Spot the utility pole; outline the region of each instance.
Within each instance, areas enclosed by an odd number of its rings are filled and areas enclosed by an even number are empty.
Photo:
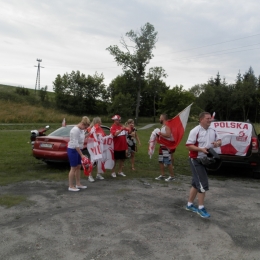
[[[45,68],[41,66],[40,67],[40,62],[42,62],[42,59],[38,59],[38,57],[36,61],[38,61],[38,66],[34,66],[37,67],[38,67],[37,72],[36,80],[35,89],[35,95],[36,93],[37,83],[38,85],[38,90],[40,90],[40,68]]]

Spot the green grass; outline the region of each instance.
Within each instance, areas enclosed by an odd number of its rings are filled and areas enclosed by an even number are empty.
[[[52,181],[66,180],[69,169],[68,165],[56,164],[58,165],[49,165],[33,157],[30,142],[30,129],[33,128],[29,126],[27,130],[23,129],[17,130],[0,130],[0,149],[1,153],[0,160],[0,186],[22,181],[39,180],[54,180]],[[135,167],[136,171],[132,171],[130,159],[125,160],[124,171],[127,176],[126,178],[149,178],[153,179],[159,174],[158,155],[158,150],[159,146],[158,143],[152,159],[149,158],[148,151],[148,142],[150,135],[154,128],[161,126],[157,124],[151,128],[144,130],[139,130],[138,134],[141,141],[141,146],[138,146],[138,151],[135,157]],[[189,131],[198,123],[188,123],[184,136],[174,155],[174,159],[175,173],[178,175],[190,175],[190,171],[188,161],[188,152],[185,145]],[[110,170],[106,170],[105,177],[110,179]],[[48,132],[52,131],[58,127],[54,124]],[[37,128],[37,124],[33,126]],[[95,169],[93,173],[95,176]]]
[[[20,196],[14,195],[10,195],[6,194],[4,195],[0,195],[0,205],[5,207],[8,208],[19,204],[23,202],[26,202],[27,200],[26,196],[22,196],[21,194]]]
[[[0,160],[0,185],[6,185],[11,183],[23,181],[51,179],[49,180],[57,180],[66,179],[66,176],[64,167],[51,167],[47,165],[43,162],[35,159],[32,155],[32,152],[30,143],[30,131],[24,130],[12,130],[14,131],[6,130],[2,130],[0,133],[0,149],[1,153]]]
[[[38,180],[63,181],[68,179],[69,166],[60,164],[54,165],[49,165],[33,157],[30,142],[30,131],[31,127],[28,124],[29,129],[11,130],[0,130],[0,149],[1,153],[0,160],[0,186],[2,186],[18,182]],[[138,134],[141,141],[141,146],[138,146],[138,151],[135,158],[135,167],[136,171],[132,171],[130,159],[126,159],[124,166],[124,172],[127,176],[123,179],[139,178],[140,180],[143,178],[148,179],[149,182],[156,181],[153,179],[159,175],[158,152],[159,145],[157,144],[155,152],[151,159],[149,158],[148,151],[148,142],[150,135],[154,128],[161,126],[157,124],[151,128],[144,130],[139,130]],[[174,170],[177,177],[179,176],[186,175],[190,176],[191,174],[188,162],[188,152],[185,145],[189,131],[198,123],[188,123],[184,136],[174,155]],[[10,205],[13,203],[19,203],[17,197],[8,197],[2,196],[0,199],[0,205]],[[113,178],[110,176],[111,172],[108,169],[104,176],[107,179]],[[171,185],[178,185],[178,181],[171,184],[165,183],[159,183],[166,186]],[[53,126],[49,131],[50,132],[54,130],[57,126]],[[113,181],[119,181],[123,178],[117,178]],[[96,171],[94,168],[93,174],[95,177]],[[86,180],[86,177],[82,174],[82,178]],[[167,168],[164,172],[168,173]],[[118,192],[123,192],[123,190],[119,190]]]
[[[66,180],[67,178],[69,168],[65,165],[59,164],[50,166],[43,162],[33,157],[30,142],[30,129],[16,130],[0,130],[0,148],[1,152],[0,161],[0,186],[22,181],[39,180],[54,180],[52,181]],[[154,127],[146,130],[139,130],[138,134],[141,141],[141,146],[139,146],[136,155],[135,165],[136,171],[132,171],[130,159],[125,160],[124,171],[127,175],[127,178],[154,178],[159,174],[158,155],[158,144],[151,160],[148,155],[148,141],[151,133],[154,128],[160,125],[155,125]],[[188,153],[185,147],[184,142],[187,134],[185,134],[182,142],[179,146],[175,154],[175,170],[177,174],[189,174],[188,164],[187,161]],[[110,178],[110,171],[108,170],[104,177]],[[54,127],[48,131],[50,132],[56,128]],[[186,132],[189,131],[189,126]],[[93,174],[95,175],[95,169]]]

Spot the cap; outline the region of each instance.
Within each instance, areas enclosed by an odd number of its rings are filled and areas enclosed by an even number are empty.
[[[118,115],[114,115],[112,118],[112,120],[120,120],[122,118]]]

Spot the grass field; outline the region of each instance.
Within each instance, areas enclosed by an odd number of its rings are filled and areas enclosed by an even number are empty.
[[[31,124],[26,125],[10,125],[8,130],[0,130],[0,149],[1,153],[0,160],[0,187],[6,185],[18,182],[26,181],[41,180],[57,181],[66,180],[68,179],[69,166],[63,164],[49,165],[33,157],[30,142],[30,131],[33,125],[36,129],[43,125]],[[158,123],[151,128],[144,130],[139,130],[138,134],[141,141],[141,146],[138,146],[138,151],[136,154],[136,161],[135,165],[136,171],[132,171],[130,159],[126,159],[124,167],[124,172],[127,176],[124,178],[145,178],[152,182],[160,174],[158,162],[158,143],[152,159],[149,158],[148,151],[148,140],[153,129],[160,126]],[[177,178],[181,175],[191,175],[191,174],[188,162],[188,152],[185,145],[189,131],[198,123],[188,123],[186,129],[184,136],[174,155],[174,160],[175,174]],[[12,196],[12,194],[0,195],[0,205],[8,207],[12,206],[26,200],[26,198],[22,196]],[[105,178],[112,178],[110,175],[112,171],[108,170],[104,175]],[[49,133],[61,125],[52,125],[49,131]],[[220,176],[214,176],[214,178],[226,179],[226,177]],[[88,179],[82,173],[82,174],[83,181]],[[259,130],[259,124],[255,127]],[[121,179],[117,178],[114,180],[117,181]],[[164,172],[168,173],[167,168]],[[95,175],[95,169],[92,174]],[[166,183],[164,184],[167,186],[170,184]]]
[[[32,155],[31,147],[29,143],[30,133],[30,129],[26,130],[0,130],[0,148],[1,152],[0,163],[0,185],[6,185],[14,182],[30,180],[63,180],[67,179],[68,167],[60,164],[50,166],[43,162],[34,158]],[[145,130],[139,130],[138,133],[142,145],[138,147],[138,151],[136,155],[136,171],[132,171],[130,161],[129,159],[126,160],[124,170],[127,175],[127,178],[135,178],[139,177],[152,178],[156,177],[159,173],[159,168],[157,159],[158,145],[154,155],[151,160],[147,154],[148,148],[148,140],[153,129],[160,125],[154,126],[155,127]],[[189,124],[185,135],[175,154],[175,164],[176,174],[189,174],[187,159],[188,154],[184,144],[187,138],[187,133],[194,124]],[[104,175],[106,177],[110,177],[110,171]],[[54,127],[48,131],[50,132],[56,128]]]

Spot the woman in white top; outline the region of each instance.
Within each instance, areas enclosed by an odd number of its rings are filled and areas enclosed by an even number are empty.
[[[90,125],[90,121],[88,117],[84,116],[79,124],[73,127],[70,132],[70,142],[69,140],[67,151],[71,168],[70,167],[69,177],[68,175],[69,181],[69,186],[68,190],[71,191],[78,191],[81,189],[86,189],[87,187],[88,186],[83,186],[80,181],[81,160],[84,156],[82,152],[85,136],[85,132],[84,130]],[[73,183],[74,181],[74,177],[76,180],[76,185],[75,187]]]

